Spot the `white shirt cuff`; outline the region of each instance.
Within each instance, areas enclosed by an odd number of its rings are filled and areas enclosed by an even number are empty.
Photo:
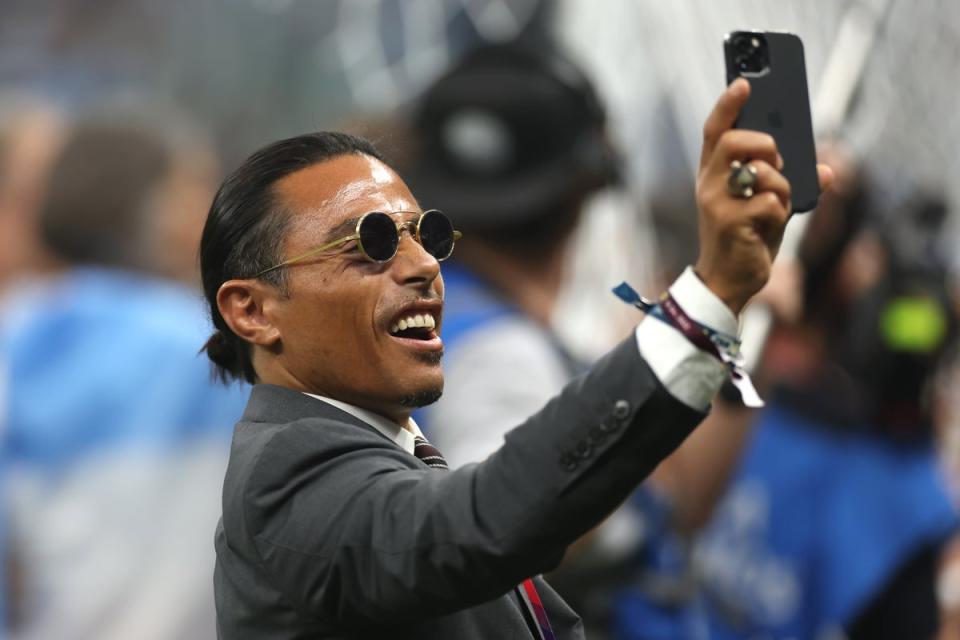
[[[687,340],[681,332],[661,320],[647,316],[636,328],[636,337],[639,351],[669,393],[688,406],[704,412],[728,375],[728,368],[715,357],[699,349]],[[738,322],[732,311],[700,280],[691,267],[687,267],[670,288],[670,294],[687,315],[696,321],[723,333],[733,336],[738,334]]]

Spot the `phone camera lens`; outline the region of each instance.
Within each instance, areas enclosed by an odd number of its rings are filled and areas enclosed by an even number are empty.
[[[734,57],[733,63],[736,70],[742,74],[761,74],[768,68],[769,62],[766,40],[762,35],[751,33],[736,34],[732,42]]]
[[[734,44],[734,46],[738,53],[743,54],[747,54],[751,53],[754,48],[757,48],[753,45],[752,40],[757,40],[740,36],[742,37],[737,38]]]

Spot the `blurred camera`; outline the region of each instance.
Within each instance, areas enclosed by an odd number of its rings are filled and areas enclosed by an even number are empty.
[[[733,38],[731,42],[734,53],[734,64],[738,73],[742,75],[757,75],[765,73],[769,67],[769,49],[765,38],[762,34],[754,33],[738,33]]]

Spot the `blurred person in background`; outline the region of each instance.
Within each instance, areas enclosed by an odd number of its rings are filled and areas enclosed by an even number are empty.
[[[36,216],[37,202],[43,193],[49,166],[62,140],[63,116],[51,104],[37,96],[6,92],[0,94],[0,314],[8,297],[16,298],[16,290],[24,279],[51,268],[55,261],[40,241]],[[0,509],[0,558],[10,583],[18,581],[6,543],[5,510]],[[5,637],[8,590],[7,579],[0,581],[0,638]],[[0,386],[5,386],[8,375],[4,363],[0,362]]]
[[[576,360],[556,329],[558,300],[577,226],[588,213],[587,203],[604,189],[620,187],[620,156],[607,137],[604,108],[589,79],[553,45],[536,41],[482,46],[467,55],[424,93],[415,112],[411,181],[418,197],[448,212],[465,234],[455,255],[444,266],[446,293],[443,331],[446,385],[440,401],[417,412],[418,422],[453,466],[482,460],[502,445],[505,433],[541,407],[588,363]],[[617,588],[628,579],[660,592],[689,589],[687,566],[679,569],[686,536],[705,522],[732,469],[748,428],[742,406],[715,406],[706,424],[685,442],[610,520],[579,544],[550,581],[583,617],[592,638],[607,631]],[[678,633],[689,622],[668,617],[661,622],[656,607],[642,614],[644,633]],[[616,282],[594,282],[592,286],[607,289]],[[597,317],[598,331],[608,318]],[[621,239],[610,238],[611,250]],[[620,215],[633,215],[628,206]]]
[[[36,216],[39,201],[45,192],[48,170],[63,139],[64,117],[55,106],[38,96],[16,93],[0,93],[0,308],[5,291],[25,275],[41,272],[51,268],[56,261],[40,240]]]
[[[454,257],[443,267],[446,290],[444,328],[446,389],[442,398],[419,416],[453,466],[483,459],[502,445],[505,432],[536,411],[588,363],[575,361],[550,326],[564,277],[570,241],[590,196],[617,181],[619,158],[606,136],[604,109],[586,76],[554,47],[536,43],[516,43],[482,46],[468,54],[424,93],[415,116],[412,185],[419,198],[444,210],[465,234]]]
[[[618,183],[620,158],[607,137],[604,108],[590,81],[579,68],[545,40],[483,45],[466,55],[424,92],[414,113],[411,182],[417,197],[444,210],[465,234],[451,260],[444,265],[445,306],[442,336],[445,347],[445,390],[439,401],[417,412],[417,421],[453,467],[482,460],[502,446],[505,434],[539,409],[590,363],[577,359],[553,325],[571,256],[571,244],[592,196]],[[590,638],[602,627],[604,589],[615,581],[610,562],[577,562],[585,571],[570,570],[572,555],[583,556],[588,545],[582,543],[549,581],[583,618]]]
[[[0,311],[0,366],[6,372],[0,394],[5,535],[15,569],[7,573],[9,636],[15,638],[210,638],[214,632],[214,610],[209,585],[214,555],[208,534],[215,521],[231,426],[242,410],[244,391],[214,385],[207,362],[196,354],[209,331],[198,294],[168,278],[194,279],[196,233],[212,190],[212,156],[198,137],[164,133],[164,124],[110,111],[72,125],[49,170],[32,229],[57,266],[12,288]]]
[[[948,257],[938,247],[948,215],[941,195],[917,189],[893,217],[877,216],[869,179],[847,176],[847,197],[818,208],[800,255],[805,271],[803,316],[799,324],[781,325],[771,338],[765,358],[765,376],[775,384],[772,400],[762,414],[732,485],[694,552],[702,577],[710,638],[932,638],[939,625],[935,588],[942,554],[957,527],[957,517],[934,451],[938,402],[935,379],[947,357],[954,355],[957,333],[956,297],[947,280]]]

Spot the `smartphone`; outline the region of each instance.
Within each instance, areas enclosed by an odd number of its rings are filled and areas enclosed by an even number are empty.
[[[724,42],[727,82],[732,83],[737,77],[744,77],[751,84],[751,94],[736,123],[737,128],[761,131],[772,135],[784,160],[783,173],[791,184],[791,203],[793,212],[811,211],[815,206],[820,193],[816,165],[816,152],[813,133],[803,45],[799,37],[792,33],[778,32],[735,31],[726,35]]]

